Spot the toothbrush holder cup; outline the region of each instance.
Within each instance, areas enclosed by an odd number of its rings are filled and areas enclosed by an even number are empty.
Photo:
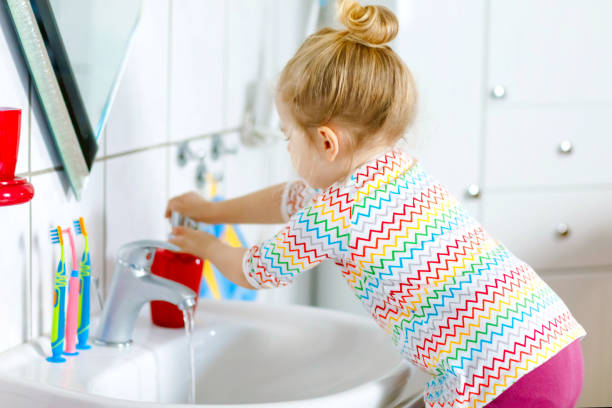
[[[15,172],[19,148],[20,131],[21,121],[21,109],[15,108],[0,107],[0,206],[16,205],[30,201],[33,197],[34,193],[34,188],[25,178],[15,177]]]

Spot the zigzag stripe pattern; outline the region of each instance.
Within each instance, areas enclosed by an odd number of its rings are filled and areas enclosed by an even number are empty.
[[[298,274],[328,259],[340,266],[342,275],[364,307],[387,333],[404,358],[432,374],[424,395],[426,406],[434,408],[479,408],[485,406],[524,375],[545,362],[573,341],[586,335],[586,331],[574,318],[561,299],[531,268],[490,235],[442,185],[430,175],[414,157],[394,148],[361,166],[346,181],[340,182],[317,194],[303,182],[287,184],[283,211],[290,215],[289,223],[274,237],[250,248],[244,259],[243,267],[246,278],[255,287],[267,288],[287,285]]]
[[[284,219],[287,220],[294,214],[301,209],[305,207],[308,202],[312,200],[317,191],[309,186],[303,180],[297,180],[291,183],[287,183],[283,191],[281,207],[281,213]]]
[[[334,185],[322,193],[316,193],[313,189],[314,197],[308,197],[305,183],[299,181],[286,187],[293,190],[290,194],[295,197],[299,196],[310,204],[292,214],[288,224],[272,238],[250,248],[242,262],[246,278],[254,288],[270,288],[288,285],[294,280],[295,276],[315,266],[325,259],[340,259],[348,249],[348,244],[351,206],[349,193]],[[284,212],[291,214],[295,203],[291,200],[286,200]]]

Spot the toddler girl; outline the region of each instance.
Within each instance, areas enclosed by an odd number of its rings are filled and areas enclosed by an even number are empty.
[[[207,202],[193,192],[171,199],[167,211],[176,211],[205,223],[286,223],[275,236],[249,248],[231,248],[207,233],[176,227],[173,242],[183,250],[210,260],[230,281],[247,288],[272,288],[290,284],[295,276],[329,259],[336,263],[350,288],[407,360],[433,375],[423,395],[428,407],[573,407],[582,388],[582,357],[579,339],[587,334],[560,299],[534,270],[488,233],[436,179],[429,175],[419,160],[395,146],[415,118],[417,93],[410,71],[396,53],[386,44],[396,36],[399,22],[390,10],[381,6],[362,6],[354,0],[339,0],[337,13],[346,30],[325,28],[308,37],[282,71],[276,92],[276,104],[292,163],[302,180],[277,185],[242,197],[218,203]]]

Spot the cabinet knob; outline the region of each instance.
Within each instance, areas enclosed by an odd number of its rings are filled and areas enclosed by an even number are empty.
[[[564,140],[560,142],[559,146],[559,150],[561,153],[568,154],[572,152],[573,146],[570,140]]]
[[[503,99],[506,95],[506,90],[504,86],[502,85],[498,85],[494,86],[491,92],[491,96],[496,99]]]
[[[564,223],[559,223],[556,228],[556,232],[559,237],[564,237],[568,236],[570,231],[568,225]]]
[[[471,197],[476,198],[480,196],[480,189],[478,185],[476,184],[472,184],[468,186],[466,192],[469,197]]]

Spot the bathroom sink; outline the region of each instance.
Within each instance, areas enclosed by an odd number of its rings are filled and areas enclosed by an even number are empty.
[[[203,407],[384,407],[422,407],[422,391],[429,376],[402,359],[388,337],[372,320],[343,313],[303,306],[283,306],[233,301],[214,301],[201,299],[195,314],[195,326],[193,336],[196,378],[196,405]],[[141,310],[134,333],[132,346],[123,349],[95,346],[62,364],[45,362],[44,355],[50,355],[49,337],[42,337],[0,354],[0,406],[15,407],[124,407],[185,406],[191,389],[189,348],[184,329],[168,329],[152,326],[147,305]]]

